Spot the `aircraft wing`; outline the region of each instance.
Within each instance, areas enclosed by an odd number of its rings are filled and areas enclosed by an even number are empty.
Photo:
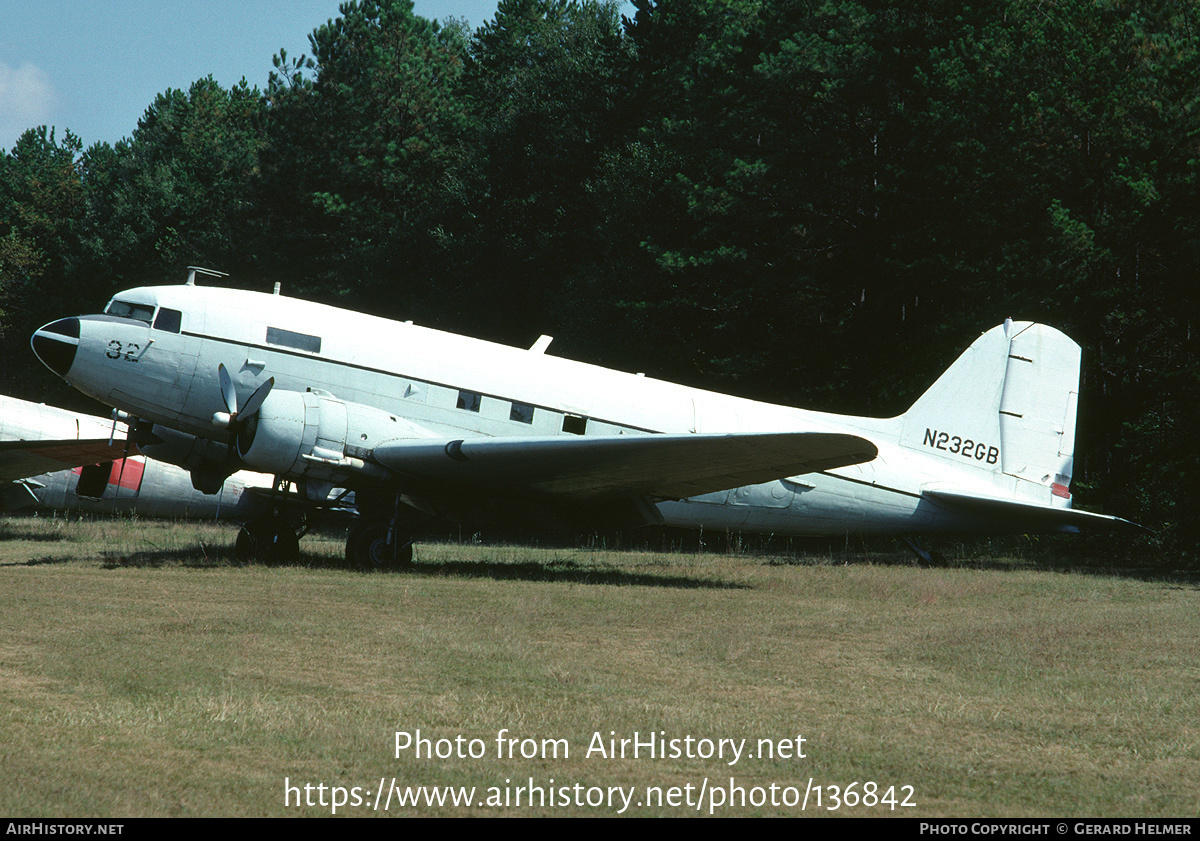
[[[950,506],[986,515],[990,514],[1018,520],[1023,524],[1046,530],[1059,530],[1063,527],[1116,530],[1127,529],[1145,530],[1145,527],[1122,518],[1074,509],[1053,507],[1009,498],[988,496],[966,491],[947,489],[924,489],[921,495]]]
[[[10,482],[34,476],[121,458],[126,455],[126,441],[119,439],[101,439],[30,440],[14,440],[0,442],[0,482]]]
[[[787,433],[622,435],[600,437],[568,436],[528,438],[482,438],[448,441],[404,440],[377,446],[373,455],[378,462],[415,483],[444,491],[454,489],[474,495],[534,493],[567,501],[625,497],[637,497],[657,501],[681,498],[869,461],[877,456],[877,449],[869,440],[849,434],[795,432]]]

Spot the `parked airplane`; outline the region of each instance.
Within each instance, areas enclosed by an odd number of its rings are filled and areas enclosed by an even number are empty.
[[[147,452],[190,469],[195,486],[212,493],[231,472],[243,467],[294,480],[313,503],[324,503],[335,486],[354,489],[360,517],[347,542],[347,557],[363,565],[411,559],[411,540],[427,515],[563,526],[667,524],[801,534],[843,533],[912,534],[1050,531],[1127,525],[1126,521],[1069,507],[1081,349],[1061,332],[1043,325],[1011,321],[984,333],[903,416],[887,419],[841,416],[751,401],[549,356],[544,336],[527,351],[282,296],[195,285],[195,268],[184,285],[137,288],[116,294],[102,314],[70,317],[45,325],[32,336],[33,350],[49,368],[79,390],[141,419],[164,442]]]
[[[138,513],[146,516],[206,519],[252,519],[264,506],[272,485],[272,477],[243,471],[230,476],[216,494],[204,494],[193,487],[187,470],[146,457],[126,445],[126,424],[0,395],[0,510],[10,511],[28,508],[82,511],[92,513]],[[245,493],[247,489],[259,489],[262,495],[257,501]]]

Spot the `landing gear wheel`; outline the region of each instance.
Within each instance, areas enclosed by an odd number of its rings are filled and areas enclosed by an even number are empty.
[[[235,544],[235,558],[239,563],[244,564],[256,561],[268,565],[276,565],[296,561],[299,557],[299,539],[294,529],[283,516],[270,516],[252,520],[240,529]]]
[[[240,567],[256,561],[257,556],[258,540],[247,526],[243,524],[237,535],[234,551],[234,560]]]
[[[916,562],[919,567],[950,567],[949,561],[943,554],[935,550],[925,550],[915,538],[909,537],[902,537],[901,539],[910,549],[916,557]]]
[[[410,566],[413,556],[412,540],[400,534],[395,535],[395,543],[389,545],[388,540],[389,525],[384,522],[372,522],[363,524],[357,524],[351,528],[346,545],[346,558],[349,566],[363,570],[398,568]]]

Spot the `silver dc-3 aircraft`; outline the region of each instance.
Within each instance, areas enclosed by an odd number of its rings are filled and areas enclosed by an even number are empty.
[[[0,510],[11,511],[31,508],[99,513],[133,513],[153,517],[216,519],[252,519],[260,506],[245,491],[259,489],[264,505],[273,486],[273,477],[241,471],[229,477],[215,494],[205,495],[193,487],[187,470],[148,458],[127,446],[125,424],[0,395]]]
[[[545,335],[525,350],[327,306],[275,294],[197,285],[195,267],[184,285],[134,288],[114,296],[102,314],[62,318],[35,331],[32,349],[51,370],[79,390],[138,419],[132,436],[149,455],[188,468],[196,488],[214,493],[234,470],[245,468],[294,482],[314,505],[326,504],[335,488],[352,489],[359,516],[347,539],[347,559],[363,567],[409,561],[413,537],[432,516],[556,527],[621,527],[654,524],[809,535],[848,533],[911,535],[1041,532],[1130,525],[1127,520],[1071,509],[1070,490],[1079,381],[1080,346],[1053,327],[1012,320],[981,335],[905,414],[887,419],[833,415],[747,400],[547,355]],[[264,546],[292,540],[278,517],[246,525],[244,534]]]

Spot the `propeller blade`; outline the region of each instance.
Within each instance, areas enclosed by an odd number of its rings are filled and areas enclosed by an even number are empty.
[[[225,366],[222,362],[218,367],[218,373],[220,386],[225,405],[229,414],[234,417],[238,415],[237,398],[236,391],[231,378]]]
[[[239,417],[245,419],[252,417],[259,409],[271,390],[274,384],[274,378],[271,377],[259,386],[247,401],[240,413]]]

